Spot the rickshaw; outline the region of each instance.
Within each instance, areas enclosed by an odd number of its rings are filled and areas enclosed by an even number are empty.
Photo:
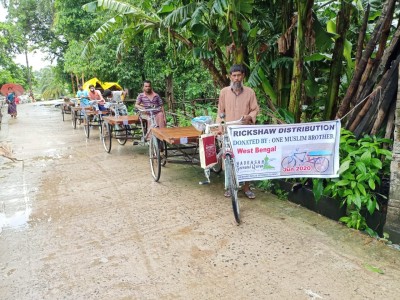
[[[75,99],[71,99],[66,97],[65,99],[64,97],[64,102],[60,105],[62,117],[62,120],[65,121],[65,114],[71,114],[72,110],[71,107],[75,107],[77,101]]]

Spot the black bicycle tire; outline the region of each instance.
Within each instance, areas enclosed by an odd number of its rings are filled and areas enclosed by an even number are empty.
[[[228,191],[229,189],[231,195],[232,207],[236,223],[239,224],[241,223],[240,209],[240,205],[238,197],[238,187],[236,179],[235,181],[236,175],[236,173],[233,160],[231,156],[230,155],[226,155],[225,162],[225,169],[226,175],[228,179]]]
[[[164,167],[166,165],[168,156],[167,149],[167,143],[164,141],[160,141],[160,145],[163,144],[163,155],[160,154],[161,158],[160,156],[161,162],[161,166]]]
[[[219,174],[222,170],[222,158],[220,157],[217,158],[217,163],[213,166],[211,167],[211,171],[217,174]]]
[[[211,171],[217,174],[219,174],[222,170],[222,158],[221,156],[217,156],[217,163],[213,166],[211,167]],[[221,147],[220,143],[217,138],[216,141],[216,153],[218,154],[220,151]]]
[[[102,123],[102,128],[101,137],[103,145],[104,148],[107,153],[110,153],[112,144],[112,136],[111,128],[109,124],[105,122]]]
[[[121,125],[124,127],[120,127],[117,123],[117,125],[115,125],[115,133],[117,141],[120,145],[125,145],[127,141],[127,130],[125,125]]]
[[[98,124],[99,129],[100,133],[100,137],[102,135],[102,131],[103,129],[102,125],[104,122],[102,117],[100,114],[99,118],[100,117]]]
[[[84,119],[84,129],[86,138],[89,138],[90,136],[90,116],[86,115],[84,117],[85,121]]]
[[[74,111],[71,116],[72,127],[75,129],[76,129],[76,124],[77,120],[76,119],[76,115]]]
[[[161,165],[160,152],[158,139],[154,136],[152,136],[149,142],[149,159],[152,176],[155,181],[158,182],[161,174]]]

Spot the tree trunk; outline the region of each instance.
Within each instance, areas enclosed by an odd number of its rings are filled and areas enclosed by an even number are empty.
[[[357,67],[362,55],[363,46],[367,28],[370,10],[370,5],[368,2],[366,10],[364,14],[363,22],[360,30],[357,45],[357,50],[355,58],[355,68],[357,68]]]
[[[74,78],[74,77],[73,73],[70,73],[71,82],[71,86],[73,95],[76,95],[77,89],[75,89]]]
[[[290,90],[287,88],[290,84],[290,77],[291,73],[289,69],[287,68],[279,67],[277,71],[277,101],[273,104],[279,107],[287,109],[288,107],[289,100],[290,96]]]
[[[366,103],[360,113],[358,113],[355,119],[347,128],[351,131],[353,131],[356,136],[358,136],[363,133],[371,133],[369,131],[372,127],[372,122],[375,120],[378,108],[379,100],[375,101],[373,100],[377,97],[373,97],[370,94],[370,98]],[[393,85],[392,81],[395,76],[394,72],[397,72],[396,67],[400,60],[400,54],[397,59],[393,63],[393,67],[386,71],[377,86],[383,88],[379,92],[380,99],[382,94],[386,96],[387,95],[386,91]],[[366,112],[368,113],[365,116],[362,114]],[[365,99],[361,99],[361,101]]]
[[[222,88],[229,85],[230,81],[229,78],[225,77],[225,79],[218,70],[215,65],[211,60],[207,59],[202,59],[202,62],[204,66],[208,69],[211,74],[213,78],[214,83],[220,88]]]
[[[377,92],[377,90],[373,91],[368,97],[362,108],[357,114],[354,121],[348,129],[351,131],[354,131],[358,125],[364,118],[365,116],[368,112],[371,106],[373,101],[375,100]],[[382,89],[379,89],[379,93],[381,90]]]
[[[27,47],[26,46],[25,51],[26,64],[27,70],[27,79],[29,87],[29,97],[31,97],[31,101],[34,102],[36,101],[34,97],[33,91],[32,88],[31,72],[29,64],[28,53]]]
[[[356,69],[352,80],[344,98],[342,102],[336,115],[336,118],[341,118],[349,111],[350,103],[357,91],[360,83],[360,80],[365,70],[368,61],[371,56],[380,37],[382,33],[383,25],[388,17],[388,12],[392,11],[392,9],[396,1],[397,0],[388,0],[388,1],[383,10],[382,14],[375,27],[373,34],[371,35],[371,39],[367,45]]]
[[[381,75],[376,72],[379,68],[383,54],[387,45],[387,41],[390,31],[391,24],[393,19],[394,5],[391,10],[388,11],[388,16],[382,26],[381,32],[381,36],[379,40],[379,47],[376,53],[375,58],[370,58],[368,62],[367,67],[363,75],[357,91],[357,96],[353,98],[352,104],[354,105],[357,103],[373,90],[371,89],[364,89],[368,81],[376,82],[377,78]]]
[[[378,86],[382,86],[382,90],[378,92],[379,97],[376,97],[368,111],[367,115],[363,118],[358,126],[354,129],[354,133],[357,137],[365,133],[370,134],[372,133],[372,129],[378,115],[378,110],[382,109],[383,111],[378,118],[378,122],[382,123],[386,116],[388,107],[393,100],[394,102],[394,95],[396,91],[396,84],[397,76],[393,73],[397,71],[397,66],[400,61],[400,55],[397,60],[393,63],[393,67],[386,72]],[[378,123],[375,124],[378,126]]]
[[[391,105],[389,109],[387,121],[386,129],[384,138],[388,139],[392,139],[395,123],[395,117],[396,101],[392,101]],[[385,148],[387,148],[386,146]]]
[[[293,67],[293,73],[291,89],[290,93],[289,110],[294,116],[296,122],[300,122],[300,107],[302,100],[302,95],[304,94],[303,77],[304,70],[303,69],[304,58],[306,46],[307,19],[310,15],[314,0],[297,0],[298,12],[297,34],[296,37],[294,58]]]
[[[391,40],[390,46],[385,48],[387,40],[387,35],[390,33],[385,33],[384,45],[382,39],[380,45],[381,43],[380,49],[383,49],[384,51],[383,55],[377,54],[379,57],[379,65],[375,63],[374,69],[371,75],[365,88],[362,94],[361,92],[359,96],[359,101],[366,97],[366,96],[380,77],[389,69],[392,62],[397,57],[400,52],[400,26],[399,26],[393,36]],[[389,30],[389,28],[386,29]]]
[[[380,62],[379,66],[375,66],[363,89],[359,94],[357,101],[358,104],[365,99],[371,92],[376,84],[379,77],[390,69],[390,63],[392,63],[392,60],[400,54],[400,27],[398,27],[392,38],[390,46],[384,50],[384,53]],[[362,106],[358,107],[360,108],[355,108],[347,122],[346,126],[349,130],[355,129],[361,119],[356,120],[360,110]],[[381,82],[384,86],[386,82],[381,80]],[[387,75],[385,78],[388,79]]]
[[[245,41],[243,41],[243,38],[241,38],[243,34],[243,30],[241,25],[239,21],[237,21],[236,24],[238,41],[235,41],[234,37],[232,33],[231,26],[230,27],[230,32],[233,43],[235,45],[234,50],[234,54],[233,63],[236,64],[240,64],[244,66],[246,66],[245,62],[246,62],[247,58],[246,57],[246,48]],[[233,21],[231,17],[231,22],[235,22]],[[248,75],[248,72],[246,72],[246,75]],[[232,16],[232,12],[230,15]]]
[[[221,76],[222,78],[226,78],[230,77],[227,75],[229,75],[224,62],[223,56],[224,56],[220,48],[218,46],[215,50],[218,60],[219,65],[221,70]]]
[[[78,75],[75,75],[76,83],[77,86],[80,84]]]
[[[174,121],[174,125],[177,126],[177,119],[175,113],[176,113],[174,97],[173,88],[173,75],[171,72],[166,78],[166,98],[169,112],[170,112],[174,113],[172,115]]]
[[[335,46],[333,51],[332,62],[330,68],[330,75],[328,83],[328,87],[327,98],[325,104],[325,119],[328,120],[333,119],[336,112],[340,85],[340,79],[342,74],[343,56],[344,44],[346,37],[350,24],[351,5],[344,0],[341,0],[341,8],[338,14],[336,25],[338,35],[340,36],[336,39]]]
[[[286,87],[290,86],[291,74],[291,70],[287,68],[280,66],[277,71],[277,101],[273,104],[286,109],[287,110],[290,96],[290,90]],[[285,33],[290,29],[291,33],[291,23],[293,19],[293,1],[291,0],[289,1],[282,1],[282,32]],[[287,47],[285,47],[285,53],[282,53],[282,55],[293,57],[293,34],[287,34],[289,35],[284,34],[286,39],[285,38],[285,43]]]
[[[395,237],[399,240],[400,238],[400,155],[394,155],[391,164],[390,188],[389,197],[386,220],[384,231],[389,233],[390,238]],[[400,153],[400,75],[397,77],[399,78],[397,88],[397,96],[395,112],[395,125],[394,136],[393,153]]]
[[[397,72],[398,64],[393,66],[396,70],[393,75],[389,79],[389,83],[386,88],[383,94],[382,100],[378,103],[379,107],[378,113],[374,116],[376,116],[376,118],[370,133],[375,136],[381,128],[382,124],[383,124],[384,120],[386,120],[390,112],[389,109],[392,105],[392,104],[395,100],[396,90],[398,77],[397,79]]]

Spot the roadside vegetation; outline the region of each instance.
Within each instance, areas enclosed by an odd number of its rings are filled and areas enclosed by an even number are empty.
[[[140,91],[142,80],[152,79],[154,89],[165,99],[169,125],[187,126],[191,117],[205,114],[216,116],[216,99],[221,88],[229,84],[228,74],[229,66],[235,63],[244,64],[247,68],[246,84],[255,89],[261,108],[258,124],[320,121],[342,118],[343,133],[341,143],[341,177],[337,180],[321,180],[313,184],[315,195],[329,194],[348,206],[348,215],[341,220],[350,227],[365,230],[364,210],[371,213],[380,207],[375,196],[383,178],[388,176],[396,97],[397,70],[400,59],[399,3],[395,0],[378,1],[374,0],[270,0],[221,0],[207,1],[173,0],[168,1],[130,0],[121,1],[105,0],[92,1],[78,0],[1,0],[9,13],[6,22],[0,22],[0,84],[17,81],[40,98],[47,99],[74,95],[79,84],[95,76],[103,81],[117,82],[130,90],[130,98],[135,98]],[[55,65],[32,73],[29,62],[25,65],[15,65],[12,60],[13,55],[36,50],[44,51]]]

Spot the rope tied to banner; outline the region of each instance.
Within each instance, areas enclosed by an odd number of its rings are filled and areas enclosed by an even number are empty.
[[[383,87],[379,86],[374,90],[362,100],[356,105],[348,112],[341,118],[337,120],[343,121],[342,120],[344,119],[351,113],[360,105],[368,99],[369,99],[371,95],[377,92],[379,92],[379,99],[381,99],[382,93],[381,91]]]

